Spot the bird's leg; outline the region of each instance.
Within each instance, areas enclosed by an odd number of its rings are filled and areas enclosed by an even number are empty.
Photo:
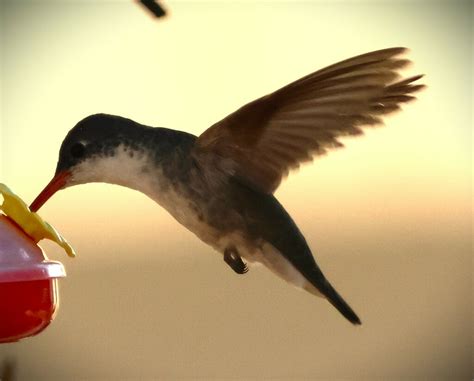
[[[235,248],[236,247],[230,247],[226,249],[225,248],[224,257],[224,261],[238,274],[244,274],[248,271],[248,267],[244,261],[242,259]]]

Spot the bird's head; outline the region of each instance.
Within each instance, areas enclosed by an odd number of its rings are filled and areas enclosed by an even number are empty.
[[[30,207],[31,211],[36,211],[54,194],[59,190],[75,185],[93,182],[106,182],[129,186],[127,181],[121,181],[121,173],[128,171],[133,174],[135,168],[130,167],[134,166],[143,168],[144,155],[140,155],[139,147],[136,147],[137,135],[146,133],[146,129],[131,120],[117,116],[102,114],[90,115],[82,120],[73,128],[69,131],[60,148],[57,166],[53,178],[33,202]]]

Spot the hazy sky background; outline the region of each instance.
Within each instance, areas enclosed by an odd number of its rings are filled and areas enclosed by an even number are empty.
[[[327,302],[289,286],[260,266],[243,276],[236,275],[211,248],[205,246],[144,195],[117,186],[93,184],[58,192],[41,210],[42,216],[57,227],[74,246],[79,256],[72,261],[52,244],[43,244],[50,257],[63,261],[69,277],[61,282],[61,306],[55,322],[43,334],[16,344],[0,346],[0,358],[15,358],[21,380],[173,378],[298,379],[469,379],[471,374],[472,296],[471,275],[472,17],[472,2],[391,1],[287,2],[268,1],[210,2],[164,1],[170,16],[157,22],[132,1],[1,1],[1,78],[0,180],[30,202],[53,176],[60,144],[68,130],[86,115],[101,112],[122,115],[144,124],[181,129],[196,135],[243,104],[324,66],[368,51],[395,46],[408,46],[413,64],[404,75],[424,74],[428,89],[418,95],[420,99],[386,120],[387,127],[371,130],[362,138],[345,140],[346,146],[291,175],[276,193],[306,237],[326,275],[361,317],[363,327],[351,327]]]

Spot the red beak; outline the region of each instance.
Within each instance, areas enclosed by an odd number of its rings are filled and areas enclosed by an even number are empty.
[[[30,205],[30,211],[34,212],[38,211],[45,202],[53,195],[59,190],[62,189],[67,182],[71,175],[69,171],[58,172],[54,177],[49,183]]]

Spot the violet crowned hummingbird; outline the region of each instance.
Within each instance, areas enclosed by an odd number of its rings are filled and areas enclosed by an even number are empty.
[[[180,223],[203,241],[222,254],[225,262],[239,275],[248,271],[247,262],[260,262],[289,283],[326,299],[353,324],[361,324],[360,319],[329,282],[318,266],[304,237],[293,220],[273,195],[283,178],[292,170],[333,148],[342,147],[338,137],[361,135],[363,126],[381,125],[383,116],[399,109],[401,104],[414,99],[413,94],[425,86],[414,83],[421,75],[400,80],[398,71],[410,62],[400,57],[406,48],[392,48],[372,52],[345,60],[308,75],[272,93],[247,104],[212,126],[198,137],[185,132],[164,128],[149,127],[119,116],[100,114],[88,116],[71,129],[61,145],[55,176],[31,204],[31,211],[37,211],[56,191],[75,185],[96,182],[118,184],[144,193],[163,207]]]

